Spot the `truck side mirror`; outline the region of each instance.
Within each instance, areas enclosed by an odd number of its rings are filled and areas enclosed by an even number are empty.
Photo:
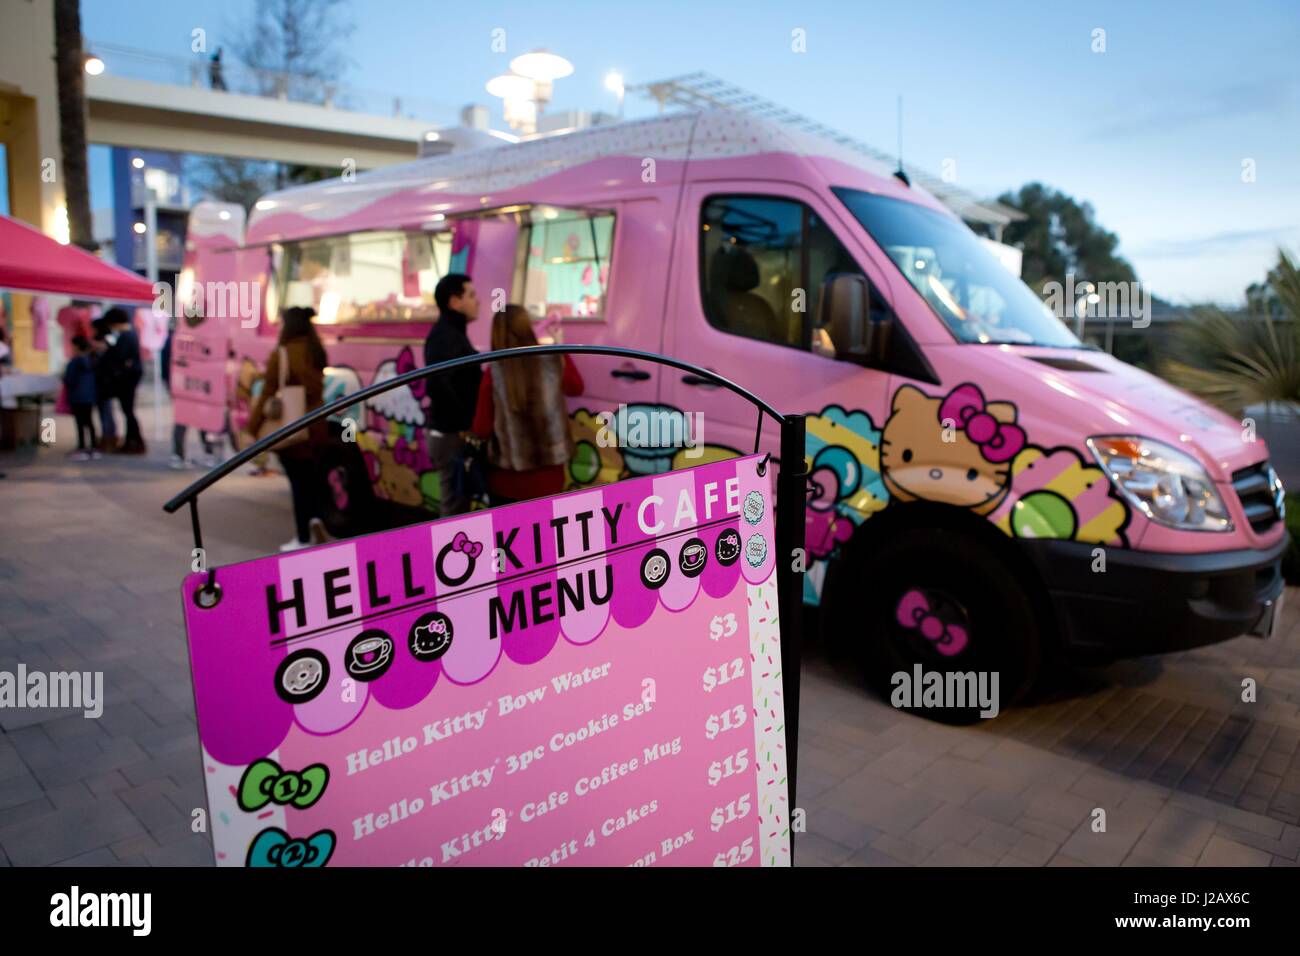
[[[851,273],[837,273],[827,276],[822,285],[819,303],[818,327],[827,331],[835,350],[835,358],[865,365],[872,360],[875,329],[869,318],[870,306],[870,285],[864,275]]]

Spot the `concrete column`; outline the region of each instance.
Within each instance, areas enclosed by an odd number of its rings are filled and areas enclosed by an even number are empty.
[[[34,225],[49,236],[59,235],[60,226],[67,227],[59,212],[64,209],[54,53],[53,3],[49,0],[0,0],[0,82],[0,139],[6,147],[10,179],[10,215]],[[42,372],[51,371],[49,353],[32,349],[31,296],[13,295],[14,364],[25,371]]]

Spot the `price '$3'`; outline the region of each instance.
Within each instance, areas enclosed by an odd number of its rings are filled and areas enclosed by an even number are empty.
[[[725,637],[732,637],[738,631],[738,624],[734,613],[729,613],[725,615],[714,615],[710,622],[710,638],[715,642]]]

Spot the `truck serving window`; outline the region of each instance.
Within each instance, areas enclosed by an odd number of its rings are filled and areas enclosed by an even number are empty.
[[[809,348],[821,287],[828,274],[863,272],[816,211],[801,202],[780,197],[752,196],[712,196],[703,205],[701,224],[700,280],[705,314],[710,324],[728,333],[803,349]],[[872,309],[887,309],[873,288]]]
[[[598,320],[604,316],[609,263],[615,217],[612,213],[565,209],[540,206],[533,207],[519,225],[517,261],[521,266],[515,273],[514,301],[521,302],[537,318]]]
[[[453,255],[453,232],[377,231],[283,243],[278,255],[276,301],[277,309],[298,306],[313,306],[317,311],[319,324],[416,320],[431,321],[438,316],[432,293],[440,277],[455,270],[457,262],[463,260],[463,249]]]

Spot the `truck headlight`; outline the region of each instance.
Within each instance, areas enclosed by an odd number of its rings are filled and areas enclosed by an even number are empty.
[[[1098,436],[1087,439],[1088,447],[1122,497],[1149,518],[1165,526],[1185,530],[1223,532],[1232,530],[1233,526],[1223,500],[1203,467],[1191,456],[1166,444],[1134,436]]]

